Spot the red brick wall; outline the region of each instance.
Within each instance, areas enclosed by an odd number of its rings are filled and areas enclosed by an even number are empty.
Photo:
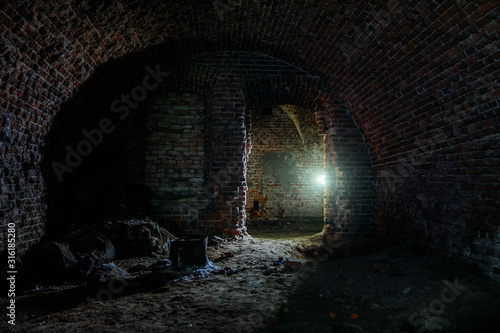
[[[464,260],[477,263],[490,273],[499,260],[498,142],[499,76],[499,3],[495,1],[364,1],[352,2],[302,1],[245,1],[219,16],[209,1],[171,2],[159,1],[59,2],[21,1],[0,2],[0,126],[1,214],[3,235],[7,222],[14,222],[18,227],[20,249],[25,249],[43,234],[46,219],[41,147],[61,105],[86,83],[94,86],[97,92],[85,100],[115,98],[142,77],[145,65],[169,64],[175,78],[172,84],[202,95],[209,89],[213,94],[214,137],[225,132],[224,122],[245,127],[244,107],[291,103],[319,112],[318,105],[330,103],[326,92],[334,91],[345,103],[368,146],[376,172],[376,222],[384,235],[419,239]],[[240,131],[221,156],[211,167],[216,174],[224,169],[219,164],[234,158],[229,174],[239,178],[228,193],[240,195],[245,173],[231,169],[238,163],[245,163],[245,155],[234,152],[247,140]],[[239,200],[228,214],[241,218],[244,214]],[[93,80],[103,64],[110,66],[100,82]],[[267,89],[253,95],[263,81]],[[245,57],[233,57],[231,51],[246,53]],[[326,89],[315,89],[318,79]],[[176,62],[194,57],[194,61]]]
[[[323,203],[324,185],[317,183],[317,177],[323,174],[323,148],[322,141],[317,133],[317,127],[315,123],[304,125],[312,127],[314,139],[310,133],[303,133],[306,137],[304,142],[294,122],[284,110],[285,106],[272,108],[272,115],[264,115],[261,109],[251,113],[251,126],[252,140],[247,172],[248,192],[246,210],[250,218],[285,218],[323,217]],[[258,201],[260,210],[253,210],[254,201]],[[314,114],[308,110],[302,111],[309,113],[308,117],[314,119]]]
[[[213,189],[214,203],[214,212],[203,216],[201,230],[216,230],[226,236],[239,235],[246,233],[245,223],[246,217],[245,207],[247,186],[246,181],[247,153],[247,126],[243,95],[238,88],[230,86],[231,81],[240,81],[243,77],[226,68],[225,72],[221,74],[213,91],[210,120],[211,152],[210,164],[208,169],[209,179]],[[205,62],[210,63],[214,60],[219,63],[225,57],[210,57]]]
[[[325,187],[325,235],[327,240],[339,241],[367,235],[373,235],[376,231],[373,221],[375,171],[374,173],[372,158],[364,137],[357,126],[352,120],[352,116],[348,108],[339,100],[332,99],[329,105],[320,114],[320,129],[324,130],[325,154],[325,171],[327,178],[327,183]]]
[[[196,229],[197,212],[191,207],[195,204],[192,200],[207,199],[202,197],[205,190],[205,178],[206,158],[205,154],[206,118],[205,101],[204,97],[188,93],[166,93],[155,97],[151,104],[142,111],[146,113],[145,128],[145,171],[144,184],[149,187],[152,193],[152,206],[154,215],[168,217],[186,229]],[[204,200],[197,204],[202,205]]]

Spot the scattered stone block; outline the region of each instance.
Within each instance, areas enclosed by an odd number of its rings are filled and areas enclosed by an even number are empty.
[[[207,247],[208,237],[191,236],[176,239],[171,242],[170,255],[170,259],[174,268],[177,269],[181,269],[189,267],[196,267],[205,266],[208,264],[207,251]]]

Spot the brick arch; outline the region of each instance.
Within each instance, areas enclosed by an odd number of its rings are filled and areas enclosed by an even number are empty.
[[[284,59],[327,83],[344,100],[363,132],[372,152],[377,176],[377,224],[386,234],[419,239],[482,266],[490,273],[498,257],[498,225],[497,170],[484,170],[481,156],[488,156],[487,164],[495,166],[499,157],[497,148],[498,68],[499,9],[498,2],[475,1],[439,2],[427,0],[405,2],[396,0],[351,2],[285,1],[245,1],[218,16],[210,1],[174,2],[128,0],[99,3],[92,1],[22,1],[1,2],[0,75],[1,144],[0,151],[3,182],[2,221],[16,221],[27,246],[43,232],[43,188],[39,166],[42,156],[39,151],[54,116],[63,102],[69,99],[100,65],[128,54],[171,42],[177,45],[168,51],[178,58],[188,58],[204,52],[249,51]]]
[[[69,101],[62,104],[58,113],[54,118],[43,148],[44,159],[42,166],[45,186],[48,194],[48,231],[58,230],[68,217],[64,206],[70,204],[63,199],[74,191],[83,178],[93,183],[100,179],[104,186],[116,186],[118,177],[121,182],[135,183],[131,175],[120,172],[114,176],[114,170],[119,166],[112,164],[106,156],[110,146],[116,145],[122,155],[131,152],[118,145],[116,141],[136,140],[133,127],[135,122],[141,121],[140,115],[146,105],[157,96],[172,92],[194,93],[207,99],[217,83],[220,72],[212,67],[186,60],[176,61],[165,57],[165,46],[161,46],[109,62],[97,69],[91,77],[78,90]],[[92,133],[101,129],[100,124],[103,119],[110,119],[113,130],[104,134],[101,142],[94,146],[90,155],[82,157],[82,162],[74,167],[67,164],[68,147],[75,151],[82,141],[89,141],[84,131]],[[123,95],[130,95],[135,88],[144,86],[144,77],[149,77],[147,84],[156,84],[151,73],[158,69],[169,74],[162,77],[156,88],[147,91],[146,101],[136,101],[137,108],[130,107],[128,113],[114,113],[113,104],[115,100],[123,100]],[[95,188],[90,190],[99,192]],[[126,105],[122,102],[118,105]]]
[[[118,116],[112,112],[114,100],[121,100],[123,95],[130,95],[135,87],[143,86],[145,76],[149,77],[149,82],[155,84],[151,73],[158,70],[166,74],[161,77],[161,81],[153,90],[147,90],[147,98],[169,91],[191,92],[202,96],[211,92],[217,83],[220,74],[218,70],[202,64],[194,64],[189,61],[177,61],[164,58],[164,47],[159,48],[153,48],[137,54],[129,55],[107,63],[97,69],[94,73],[72,96],[69,100],[58,106],[59,111],[54,117],[51,123],[47,123],[48,135],[45,139],[44,152],[46,153],[51,150],[46,144],[56,144],[61,147],[66,143],[71,142],[71,133],[81,130],[86,126],[97,126],[93,124],[103,117]],[[66,141],[60,141],[61,134]]]
[[[315,111],[318,107],[317,100],[320,96],[311,97],[311,92],[325,87],[318,87],[321,83],[320,79],[307,75],[292,75],[285,75],[271,76],[263,75],[260,77],[247,80],[239,84],[239,88],[243,94],[246,102],[246,107],[250,110],[258,108],[274,106],[274,105],[293,104],[301,106]]]
[[[325,239],[337,242],[365,235],[373,235],[376,229],[373,215],[375,196],[374,190],[375,174],[371,155],[363,133],[355,121],[351,112],[337,95],[317,77],[313,77],[309,75],[290,75],[286,76],[265,76],[242,82],[239,86],[246,100],[248,110],[284,104],[292,104],[309,109],[316,114],[318,122],[318,134],[324,134],[324,170],[328,180],[325,190],[324,206],[325,234]]]

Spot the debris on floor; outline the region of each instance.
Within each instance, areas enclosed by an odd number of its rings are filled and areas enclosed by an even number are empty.
[[[117,258],[124,258],[136,256],[148,255],[152,253],[164,254],[168,255],[170,243],[172,236],[166,229],[160,228],[157,222],[146,220],[126,220],[122,221],[110,222],[105,223],[102,229],[102,233],[112,241],[115,246]]]
[[[300,251],[320,246],[314,238],[269,240],[248,237],[239,241],[225,240],[207,248],[208,266],[174,270],[171,261],[164,255],[153,253],[146,256],[120,259],[95,270],[92,280],[82,285],[39,285],[41,292],[27,293],[17,297],[18,321],[12,332],[183,332],[374,332],[497,332],[488,328],[499,323],[500,285],[466,266],[455,263],[430,251],[424,251],[410,243],[389,247],[372,254],[346,258],[331,257],[320,261]],[[371,264],[380,262],[382,258],[390,261],[392,268],[371,270]],[[394,269],[405,274],[391,275]],[[224,258],[215,263],[211,262],[218,258]],[[0,305],[5,306],[3,298]]]

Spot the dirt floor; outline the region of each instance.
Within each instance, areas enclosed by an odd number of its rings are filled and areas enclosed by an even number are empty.
[[[234,332],[238,333],[293,332],[497,332],[500,325],[500,285],[483,276],[475,269],[459,264],[412,243],[397,244],[371,254],[348,258],[334,258],[327,256],[328,251],[320,250],[315,253],[311,250],[319,244],[317,238],[308,238],[286,235],[273,239],[249,237],[239,241],[229,241],[208,248],[208,258],[214,263],[205,269],[178,273],[164,268],[148,273],[140,269],[155,263],[159,267],[166,262],[160,257],[145,257],[115,262],[116,266],[136,273],[134,279],[76,285],[53,286],[48,290],[29,293],[17,299],[17,324],[14,328],[2,320],[0,332]],[[2,298],[2,309],[6,304]]]
[[[313,235],[322,232],[324,225],[323,218],[293,219],[284,218],[286,219],[264,220],[247,220],[247,226],[248,232],[255,238],[273,239],[286,238],[303,238],[307,235]]]

